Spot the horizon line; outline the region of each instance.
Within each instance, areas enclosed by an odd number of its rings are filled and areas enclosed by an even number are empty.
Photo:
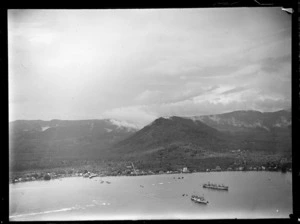
[[[286,111],[291,112],[291,108],[284,108],[286,109],[281,109],[273,111],[267,111],[263,112],[259,110],[250,109],[248,110],[235,110],[227,112],[222,113],[210,114],[194,115],[190,115],[186,116],[180,115],[160,116],[159,115],[156,119],[160,118],[169,117],[175,117],[173,116],[180,117],[184,117],[182,118],[189,117],[202,116],[217,115],[229,113],[240,111],[254,111],[262,113],[272,113],[280,111]],[[56,120],[61,121],[80,121],[97,120],[110,120],[125,121],[130,123],[132,123],[126,120],[123,120],[111,118],[97,118],[79,119],[69,119],[71,120],[65,119],[58,119],[54,118],[52,119],[47,120],[39,119],[18,119],[10,121],[8,122],[10,123],[18,121],[43,121],[48,122]]]

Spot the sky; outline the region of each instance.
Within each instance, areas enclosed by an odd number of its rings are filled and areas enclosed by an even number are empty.
[[[258,110],[264,112],[291,108],[291,16],[279,8],[195,8],[193,9],[145,9],[81,10],[8,10],[8,48],[9,70],[9,120],[40,120],[63,119],[69,120],[110,118],[131,123],[141,127],[162,116],[191,116],[223,113],[238,110]]]

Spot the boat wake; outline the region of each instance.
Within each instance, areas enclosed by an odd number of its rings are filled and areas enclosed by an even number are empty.
[[[10,219],[22,217],[24,217],[38,215],[47,214],[51,213],[62,212],[67,211],[74,210],[74,207],[70,207],[72,208],[66,208],[55,210],[46,211],[33,213],[21,214],[17,215],[9,216]]]
[[[99,202],[95,200],[93,200],[91,204],[87,204],[83,206],[79,205],[76,205],[72,207],[59,209],[55,210],[52,210],[40,212],[29,213],[14,215],[9,216],[9,219],[13,219],[16,218],[32,216],[39,215],[50,214],[52,213],[63,212],[75,210],[85,209],[89,207],[93,207],[99,205],[105,206],[111,204],[108,202]]]

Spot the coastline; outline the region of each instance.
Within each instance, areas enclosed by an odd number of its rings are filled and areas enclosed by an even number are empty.
[[[251,152],[243,150],[239,150],[234,152],[218,153],[212,152],[204,157],[191,159],[187,158],[179,159],[179,157],[164,157],[150,161],[145,159],[135,160],[129,157],[121,159],[97,160],[54,160],[30,161],[25,162],[21,161],[11,165],[9,176],[9,183],[14,183],[39,180],[47,180],[68,177],[84,176],[88,177],[91,175],[102,177],[111,176],[129,176],[152,175],[166,174],[206,172],[233,171],[274,171],[283,172],[292,171],[292,163],[291,158],[283,154],[272,154],[264,152]]]
[[[130,174],[122,174],[118,175],[97,173],[85,172],[87,173],[79,173],[63,174],[59,174],[52,172],[40,172],[42,173],[25,172],[21,177],[15,178],[11,178],[10,176],[9,183],[10,184],[21,183],[25,182],[38,181],[47,181],[55,179],[61,179],[71,177],[79,177],[91,179],[95,177],[109,177],[116,176],[114,177],[135,176],[148,176],[155,175],[176,174],[182,174],[180,175],[187,174],[195,173],[228,172],[280,172],[285,173],[292,172],[291,168],[286,170],[287,171],[277,170],[267,170],[269,169],[261,170],[228,170],[224,169],[226,170],[222,170],[216,171],[217,170],[207,171],[199,171],[181,172],[175,171],[155,173],[154,172],[150,173]]]

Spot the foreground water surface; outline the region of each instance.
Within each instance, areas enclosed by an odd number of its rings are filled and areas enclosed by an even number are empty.
[[[79,177],[74,177],[44,181],[38,181],[10,184],[10,196],[9,212],[11,221],[28,220],[84,220],[131,219],[193,219],[262,218],[288,218],[292,211],[292,173],[266,172],[216,172],[211,173],[174,174],[164,175],[140,176],[108,177],[98,177],[91,179]],[[229,186],[229,191],[221,191],[201,188],[203,184],[209,181]],[[196,204],[190,198],[192,194],[203,195],[210,202],[206,205]],[[182,180],[177,177],[184,177]]]

